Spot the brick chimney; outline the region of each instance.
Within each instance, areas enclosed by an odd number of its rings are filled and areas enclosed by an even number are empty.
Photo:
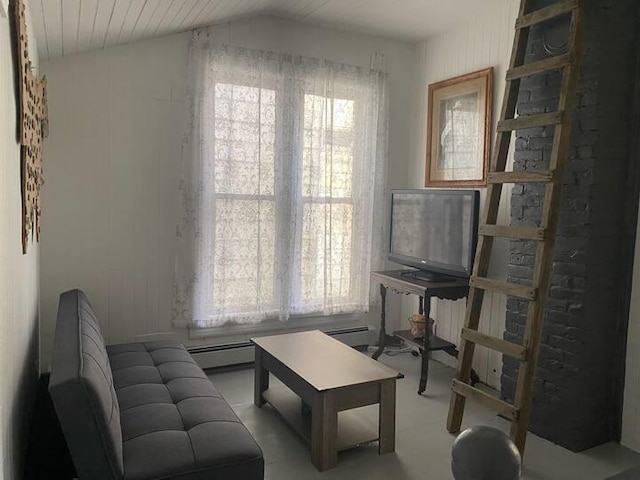
[[[636,143],[639,129],[634,129],[638,93],[635,89],[638,72],[639,21],[640,3],[635,0],[583,0],[585,15],[584,54],[578,90],[578,104],[572,133],[570,153],[565,172],[558,231],[541,348],[535,383],[530,431],[574,451],[578,451],[619,438],[623,387],[626,338],[638,201],[638,149]],[[556,71],[523,80],[518,105],[520,115],[556,111],[561,74]],[[554,128],[550,127],[517,131],[514,170],[545,169],[548,165]],[[511,198],[511,219],[513,225],[537,226],[540,218],[544,190],[534,185],[514,185]],[[569,18],[531,30],[526,61],[534,61],[562,51]],[[526,241],[512,241],[510,247],[509,281],[530,284],[536,244]],[[527,303],[510,297],[507,303],[505,340],[522,342]],[[505,356],[502,374],[502,397],[513,400],[519,363]],[[539,1],[538,8],[553,2]]]

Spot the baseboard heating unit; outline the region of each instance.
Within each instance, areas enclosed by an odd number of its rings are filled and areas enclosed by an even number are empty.
[[[232,366],[254,362],[254,345],[249,341],[207,346],[193,347],[188,349],[191,355],[201,368],[206,369]],[[370,343],[373,329],[366,326],[359,327],[337,328],[323,332],[352,347],[365,349]]]

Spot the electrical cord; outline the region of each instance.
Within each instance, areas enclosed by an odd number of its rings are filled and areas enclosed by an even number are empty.
[[[413,347],[404,347],[400,348],[386,347],[383,352],[385,354],[389,356],[394,356],[402,354],[412,353],[413,349]]]

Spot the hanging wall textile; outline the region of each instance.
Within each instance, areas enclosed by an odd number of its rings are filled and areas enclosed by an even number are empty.
[[[48,115],[46,99],[46,76],[39,80],[33,74],[31,61],[29,57],[28,41],[25,17],[25,8],[23,0],[16,0],[15,5],[15,15],[18,44],[19,92],[19,115],[21,154],[22,204],[22,250],[26,253],[30,234],[34,233],[39,241],[41,208],[40,204],[40,190],[43,183],[42,149],[43,137],[48,136]]]

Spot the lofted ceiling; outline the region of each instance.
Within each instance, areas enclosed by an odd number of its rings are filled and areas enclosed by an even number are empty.
[[[488,0],[27,0],[33,20],[40,58],[47,59],[134,41],[141,39],[189,30],[197,27],[225,22],[234,19],[258,15],[271,15],[308,23],[388,37],[411,42],[420,41],[479,11]]]

